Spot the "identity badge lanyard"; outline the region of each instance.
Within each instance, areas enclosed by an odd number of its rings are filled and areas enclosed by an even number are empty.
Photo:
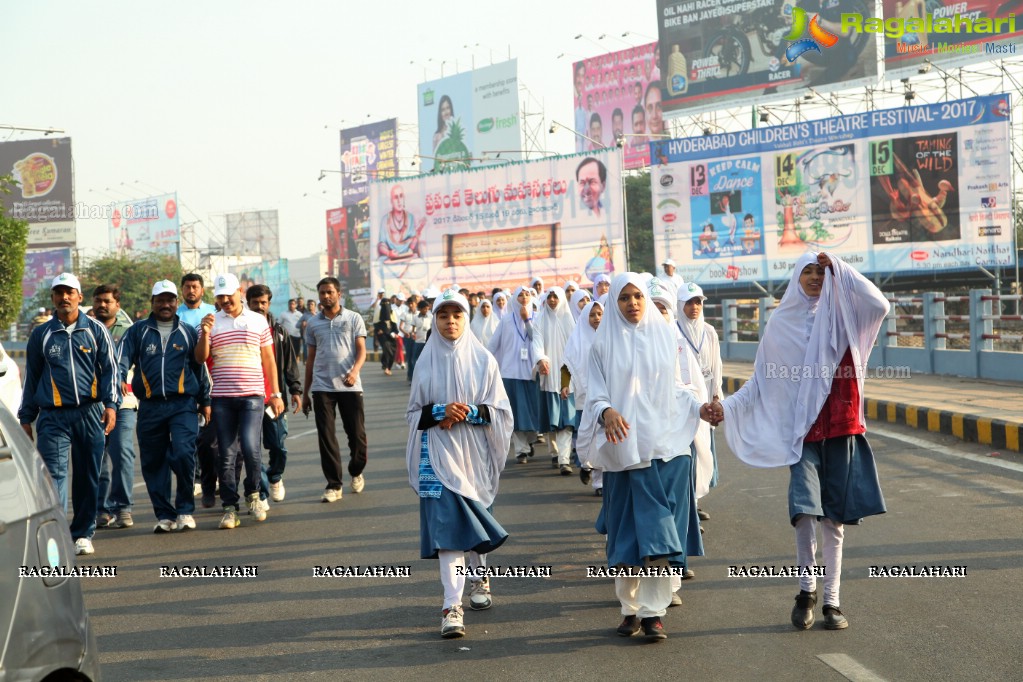
[[[699,346],[694,345],[687,335],[680,322],[676,320],[676,323],[683,336],[696,355],[699,360],[702,348],[702,346],[706,337],[706,329],[704,329],[701,337]]]
[[[525,332],[525,327],[526,321],[523,321],[523,331],[520,333],[517,325],[514,325],[516,333],[520,338],[522,340],[523,344],[520,350],[520,359],[526,361],[529,359],[529,355],[528,342],[527,343],[528,336]]]

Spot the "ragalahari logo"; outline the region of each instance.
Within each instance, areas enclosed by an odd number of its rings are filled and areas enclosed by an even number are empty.
[[[790,32],[784,39],[788,41],[793,41],[786,50],[785,55],[789,62],[795,62],[798,57],[811,50],[822,53],[821,47],[829,48],[835,45],[839,40],[838,36],[820,27],[819,22],[819,15],[815,15],[809,20],[806,12],[803,8],[786,5],[786,11],[791,11],[792,25]],[[800,38],[805,34],[809,34],[809,38]]]

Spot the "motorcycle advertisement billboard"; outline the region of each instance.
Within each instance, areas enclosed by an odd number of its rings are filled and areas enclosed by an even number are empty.
[[[612,274],[626,269],[621,153],[614,149],[488,167],[467,172],[437,173],[408,178],[371,182],[369,198],[372,235],[372,289],[384,288],[389,292],[421,290],[429,286],[444,288],[455,283],[474,291],[516,287],[536,277],[559,283],[572,278],[587,288],[598,274]]]
[[[808,249],[833,252],[864,273],[914,273],[1009,266],[1014,263],[1013,230],[1010,196],[1009,96],[1002,94],[928,105],[881,110],[737,132],[652,143],[653,166],[651,176],[655,253],[659,261],[672,257],[685,280],[705,284],[722,284],[732,281],[786,281],[797,258]]]
[[[841,28],[842,14],[856,14],[867,20],[875,18],[875,3],[865,0],[657,0],[659,57],[664,111],[684,111],[688,113],[788,97],[811,88],[819,92],[874,83],[878,80],[877,33],[842,33]]]

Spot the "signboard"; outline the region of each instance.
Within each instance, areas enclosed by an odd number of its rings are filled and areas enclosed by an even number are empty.
[[[861,26],[850,21],[850,30],[881,30],[884,34],[884,48],[885,70],[887,78],[898,79],[914,73],[929,61],[945,69],[971,62],[1009,57],[1017,54],[1016,44],[1023,35],[1023,3],[1018,0],[959,0],[946,2],[918,0],[882,0],[883,12],[887,24],[883,27]]]
[[[856,13],[869,20],[875,16],[875,4],[869,0],[657,0],[659,27],[659,65],[662,78],[664,110],[692,112],[764,101],[778,94],[782,99],[810,87],[819,92],[876,82],[878,77],[877,34],[863,33],[840,35],[823,27],[839,30],[843,13]]]
[[[342,176],[342,204],[346,206],[365,200],[368,195],[368,182],[370,178],[383,178],[392,177],[397,174],[397,119],[389,119],[384,121],[343,129],[340,133],[340,152]]]
[[[180,240],[180,231],[177,198],[175,193],[122,202],[114,204],[108,227],[109,249],[123,255],[129,252],[152,252],[175,256],[179,256]]]
[[[276,317],[288,309],[287,301],[291,296],[291,287],[289,277],[288,259],[280,259],[275,261],[263,261],[242,271],[239,277],[243,290],[254,284],[263,284],[269,287],[272,293],[270,312]]]
[[[271,210],[251,211],[224,214],[226,239],[225,255],[239,257],[258,256],[266,260],[276,260],[280,257],[278,212],[275,208]]]
[[[72,268],[72,258],[71,249],[67,248],[39,251],[30,251],[26,253],[22,284],[23,307],[27,306],[36,296],[40,288],[47,289],[55,276],[63,272],[69,272]]]
[[[372,237],[372,290],[382,287],[390,292],[420,290],[428,286],[443,288],[455,283],[475,291],[490,291],[493,287],[513,288],[538,276],[554,283],[573,278],[586,287],[597,274],[621,272],[626,268],[620,151],[603,151],[517,163],[466,172],[445,173],[370,183],[370,208]]]
[[[657,42],[576,62],[573,66],[573,75],[576,146],[577,152],[617,146],[623,150],[625,169],[634,169],[649,165],[648,134],[664,134],[664,126],[661,114],[658,69],[656,60]],[[656,97],[651,97],[651,110],[646,111],[646,92],[651,88],[656,91]]]
[[[651,172],[655,251],[659,261],[669,256],[677,262],[680,275],[699,284],[788,279],[795,260],[808,249],[832,251],[864,273],[918,272],[1008,266],[1014,262],[1012,217],[1010,208],[1009,95],[995,95],[928,105],[876,111],[739,132],[652,143],[651,152],[659,162]]]
[[[75,245],[75,223],[71,138],[46,138],[37,140],[14,141],[0,143],[0,176],[10,175],[19,183],[10,195],[0,193],[0,201],[9,217],[29,222],[28,247],[67,245]]]
[[[341,281],[345,293],[350,294],[360,308],[372,303],[373,298],[370,287],[370,225],[368,200],[354,205],[330,210],[326,212],[329,271]]]
[[[517,61],[513,60],[421,84],[418,89],[419,150],[421,167],[424,172],[434,170],[456,170],[519,159],[521,146],[517,75]]]

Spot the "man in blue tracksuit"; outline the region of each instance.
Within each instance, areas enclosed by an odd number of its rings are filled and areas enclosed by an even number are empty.
[[[54,307],[54,317],[34,329],[28,340],[24,391],[18,418],[28,437],[33,438],[32,422],[36,422],[36,446],[46,464],[65,510],[67,506],[67,475],[70,461],[72,473],[71,487],[73,510],[70,531],[78,554],[93,554],[94,548],[91,540],[96,528],[99,472],[105,445],[105,437],[115,427],[117,410],[121,401],[112,341],[103,323],[81,313],[79,306],[82,300],[81,285],[73,274],[63,273],[52,280],[51,297]]]
[[[152,311],[148,318],[135,323],[122,337],[118,350],[118,360],[121,380],[126,382],[130,368],[135,368],[132,384],[133,393],[139,399],[138,432],[141,469],[158,521],[153,532],[161,533],[195,528],[193,483],[196,464],[196,444],[200,415],[208,422],[210,418],[210,379],[205,366],[195,361],[193,356],[198,334],[192,326],[182,323],[176,314],[178,297],[176,285],[167,279],[154,284],[151,301]],[[176,479],[176,499],[171,504],[171,472]]]

